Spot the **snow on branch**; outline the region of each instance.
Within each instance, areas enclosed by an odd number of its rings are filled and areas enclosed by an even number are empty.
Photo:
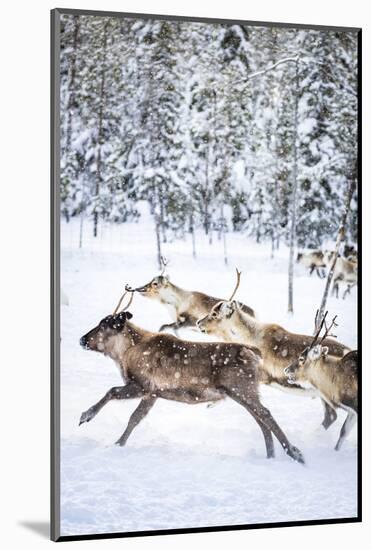
[[[284,58],[278,61],[274,64],[266,68],[247,75],[246,80],[250,80],[258,76],[264,75],[265,74],[275,69],[280,65],[282,64],[291,62],[296,63],[300,60],[298,54],[297,56]],[[240,84],[245,82],[245,80],[240,80],[236,81],[232,84]]]
[[[251,79],[266,73],[270,71],[275,69],[278,66],[284,63],[291,62],[295,62],[296,64],[299,60],[299,56],[295,56],[297,57],[290,57],[282,59],[277,62],[273,65],[265,69],[258,71],[247,76],[247,79]]]

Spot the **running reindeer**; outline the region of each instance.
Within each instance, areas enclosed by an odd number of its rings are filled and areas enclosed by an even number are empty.
[[[205,317],[197,321],[197,325],[200,330],[228,342],[238,342],[257,347],[261,350],[263,360],[260,366],[259,382],[263,383],[282,390],[294,391],[304,396],[314,394],[312,389],[306,390],[300,386],[288,384],[284,369],[289,366],[312,340],[312,336],[298,334],[289,332],[279,325],[261,322],[247,314],[240,308],[239,303],[233,300],[239,286],[241,273],[237,271],[237,283],[230,299],[218,302]],[[327,339],[325,343],[331,354],[340,358],[351,349],[331,339]],[[322,425],[326,429],[336,420],[337,414],[334,408],[324,401],[325,415]]]
[[[358,261],[358,253],[356,249],[353,245],[345,245],[343,255],[345,259],[355,263],[359,262]]]
[[[127,311],[128,306],[117,314],[122,297],[112,316],[108,315],[94,328],[81,338],[80,343],[83,348],[103,353],[113,359],[118,366],[125,385],[111,388],[103,398],[81,415],[80,424],[91,421],[101,409],[105,405],[111,400],[140,398],[140,403],[130,418],[126,429],[117,442],[121,446],[125,444],[132,431],[148,413],[158,398],[177,401],[189,404],[212,402],[229,397],[244,407],[253,417],[261,429],[265,442],[268,459],[274,456],[273,434],[277,437],[285,452],[296,461],[305,463],[301,452],[291,444],[268,410],[260,402],[257,379],[261,356],[258,349],[244,345],[232,343],[204,343],[183,341],[170,334],[151,333],[129,322],[133,315]]]
[[[324,252],[320,250],[316,250],[306,253],[299,253],[298,252],[296,262],[302,265],[306,268],[310,270],[310,276],[313,272],[315,270],[317,275],[321,278],[325,277],[324,268],[326,268],[326,264],[324,260]]]
[[[343,282],[347,284],[347,287],[343,294],[343,299],[345,299],[346,295],[350,293],[351,290],[357,283],[358,265],[356,261],[348,260],[340,256],[338,256],[335,266],[333,281],[332,294],[338,298],[339,292],[339,283]],[[331,266],[334,256],[334,252],[326,252],[324,258],[326,265]]]
[[[134,288],[130,288],[130,292],[138,292],[145,297],[156,300],[166,306],[171,316],[175,320],[171,323],[162,325],[159,330],[159,333],[167,329],[172,329],[177,334],[178,329],[184,328],[195,327],[197,320],[206,315],[214,305],[221,301],[220,299],[208,295],[201,292],[185,290],[170,282],[169,277],[165,275],[165,269],[168,262],[163,258],[161,259],[163,267],[161,274],[155,277],[148,283],[140,287]],[[256,313],[248,306],[241,303],[240,306],[242,310],[254,318]]]
[[[328,328],[326,324],[327,311],[312,341],[301,353],[298,358],[285,368],[285,373],[290,383],[309,384],[318,391],[320,395],[331,407],[344,409],[347,413],[346,420],[342,426],[335,450],[339,450],[345,438],[351,430],[356,420],[358,412],[358,356],[357,351],[351,351],[341,358],[330,355],[328,347],[324,344],[333,326],[337,326],[334,318]],[[322,338],[318,339],[323,328],[325,328]]]

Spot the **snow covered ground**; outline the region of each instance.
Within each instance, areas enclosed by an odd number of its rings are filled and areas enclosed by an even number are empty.
[[[114,309],[125,283],[143,285],[158,273],[155,260],[155,235],[149,219],[145,222],[103,227],[98,239],[90,238],[91,227],[86,224],[83,249],[78,248],[79,222],[62,223],[61,250],[61,284],[70,304],[61,307],[61,535],[176,528],[349,517],[357,514],[357,448],[355,428],[338,454],[333,450],[344,416],[340,410],[337,422],[326,432],[320,427],[323,411],[319,400],[289,395],[266,387],[261,387],[261,397],[291,441],[303,451],[306,459],[305,468],[285,456],[276,440],[276,459],[267,461],[261,432],[249,414],[236,403],[226,400],[210,408],[203,404],[190,406],[159,400],[149,414],[131,436],[125,448],[112,445],[122,433],[138,401],[110,402],[90,424],[78,425],[80,414],[99,399],[111,387],[123,383],[114,364],[109,358],[79,348],[79,338]],[[296,267],[293,316],[287,315],[287,249],[283,247],[272,260],[269,245],[259,245],[243,236],[228,234],[229,266],[223,264],[222,243],[215,239],[212,247],[201,234],[197,236],[199,260],[192,259],[190,239],[164,244],[164,254],[170,261],[168,272],[175,284],[188,289],[200,290],[221,297],[228,297],[235,284],[234,266],[243,272],[238,298],[254,308],[261,320],[277,322],[296,332],[312,333],[314,313],[320,302],[324,281]],[[356,290],[346,301],[329,298],[329,316],[338,315],[338,337],[341,342],[356,348]],[[154,330],[169,319],[166,309],[137,295],[130,309],[137,325]],[[181,336],[186,339],[204,339],[209,337],[185,329]]]

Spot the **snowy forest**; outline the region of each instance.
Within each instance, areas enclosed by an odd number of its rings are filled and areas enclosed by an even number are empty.
[[[357,250],[354,246],[355,261],[346,260],[345,245],[357,245],[357,32],[150,19],[61,14],[60,43],[60,289],[60,421],[60,534],[73,535],[331,519],[357,517],[357,429],[351,430],[340,452],[334,450],[348,412],[338,407],[338,419],[324,430],[322,400],[264,383],[259,384],[259,396],[287,437],[305,456],[306,468],[293,461],[276,441],[276,457],[267,461],[261,430],[251,413],[230,397],[211,407],[205,402],[190,405],[161,397],[137,427],[124,447],[113,445],[140,406],[140,399],[112,399],[91,422],[81,422],[82,414],[110,389],[127,384],[111,358],[83,347],[80,338],[113,312],[126,286],[139,290],[123,301],[134,327],[185,347],[200,343],[219,346],[220,336],[186,324],[177,327],[179,341],[171,334],[178,318],[187,320],[188,309],[176,310],[171,302],[178,291],[187,308],[197,302],[197,321],[210,313],[210,300],[238,300],[256,312],[256,326],[282,327],[288,345],[280,352],[272,346],[277,371],[290,364],[296,338],[312,341],[317,310],[336,322],[331,329],[338,342],[350,350],[357,350]],[[139,289],[161,279],[172,288],[168,304],[161,294],[141,293]],[[338,299],[329,288],[346,264]],[[298,259],[321,257],[321,271]],[[205,311],[200,313],[203,302],[189,297],[206,296]]]
[[[80,225],[79,246],[83,246],[87,230],[98,236],[102,222],[121,224],[141,218],[140,201],[148,201],[156,232],[158,260],[163,243],[191,235],[193,257],[197,257],[197,234],[202,230],[211,241],[217,238],[224,241],[224,261],[228,263],[228,233],[237,232],[271,244],[272,255],[282,242],[288,244],[293,224],[297,247],[315,248],[336,237],[347,187],[357,176],[357,36],[355,32],[346,32],[142,19],[63,15],[61,22],[61,207],[65,221],[78,217]],[[348,220],[347,241],[354,242],[357,237],[357,195],[355,191]]]

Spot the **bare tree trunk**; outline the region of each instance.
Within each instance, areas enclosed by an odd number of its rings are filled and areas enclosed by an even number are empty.
[[[204,204],[203,205],[203,211],[204,219],[203,223],[206,236],[209,234],[210,224],[210,215],[209,211],[210,195],[209,191],[210,181],[209,167],[210,165],[209,159],[210,153],[210,143],[209,141],[205,157],[205,188],[203,200]]]
[[[85,214],[85,210],[87,202],[86,191],[86,181],[84,176],[82,176],[82,198],[80,206],[80,218],[79,239],[79,248],[82,248],[83,244],[83,234],[84,228]]]
[[[196,251],[196,247],[195,232],[193,227],[192,234],[192,254],[194,259],[196,259],[197,255]]]
[[[221,205],[221,210],[220,214],[221,218],[221,230],[223,241],[224,259],[224,263],[227,267],[228,263],[228,255],[227,248],[226,231],[224,215],[224,213],[223,202]]]
[[[340,223],[337,236],[333,259],[328,273],[325,287],[321,302],[320,308],[318,313],[317,318],[316,328],[318,328],[324,316],[328,296],[335,269],[336,264],[339,254],[340,246],[345,237],[345,228],[346,222],[350,208],[351,200],[354,192],[355,186],[355,181],[352,179],[349,184],[348,190],[346,195],[344,209],[342,217]]]
[[[107,39],[107,22],[104,26],[103,43],[103,51],[102,70],[100,86],[99,106],[98,123],[97,153],[96,166],[96,174],[95,197],[96,201],[98,200],[102,176],[101,147],[103,143],[103,120],[105,105],[105,91],[106,69]],[[97,238],[98,228],[98,212],[97,205],[95,205],[94,212],[93,235]]]
[[[163,182],[162,180],[158,187],[159,191],[159,198],[160,218],[160,225],[162,238],[162,242],[165,243],[167,242],[167,238],[166,233],[164,219],[165,219],[164,212],[165,214],[164,203]]]
[[[83,236],[83,232],[84,216],[84,212],[81,208],[80,216],[80,220],[79,237],[79,248],[82,248]]]
[[[155,228],[157,247],[157,261],[159,270],[161,270],[162,266],[161,260],[162,254],[161,247],[160,222],[159,218],[157,214],[154,215],[155,221]]]
[[[296,221],[297,205],[297,177],[298,173],[297,160],[297,146],[298,124],[298,111],[299,89],[299,61],[297,58],[295,66],[295,96],[294,119],[294,134],[293,141],[294,151],[293,174],[293,181],[292,198],[291,209],[290,232],[289,272],[288,275],[288,312],[293,313],[293,285],[294,263],[294,250],[296,239],[296,227],[297,219]]]
[[[189,227],[191,235],[192,241],[192,255],[195,260],[196,257],[196,245],[195,236],[194,221],[193,214],[191,211],[190,218]]]
[[[226,233],[227,232],[223,231],[223,239],[224,257],[224,263],[227,267],[228,263],[228,257],[227,246]]]
[[[79,16],[73,16],[74,22],[73,41],[71,59],[70,72],[70,76],[68,86],[67,118],[66,141],[66,149],[68,153],[71,147],[72,131],[72,110],[74,105],[75,95],[75,86],[76,68],[77,52],[78,38],[80,26],[80,20]]]

